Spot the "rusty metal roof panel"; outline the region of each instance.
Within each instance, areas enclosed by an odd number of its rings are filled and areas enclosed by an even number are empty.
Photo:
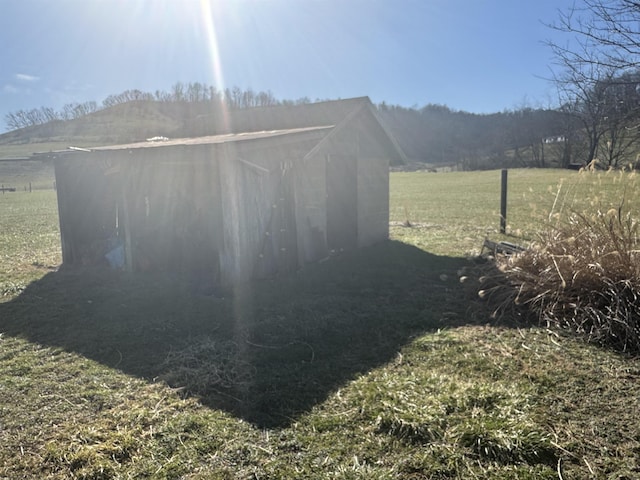
[[[206,136],[191,138],[167,139],[161,138],[148,141],[116,145],[96,147],[89,149],[96,152],[104,151],[129,150],[147,148],[153,148],[173,146],[207,145],[214,144],[223,144],[235,142],[240,142],[263,139],[307,133],[317,133],[323,136],[335,127],[332,125],[324,126],[297,128],[291,129],[238,133],[225,134]]]

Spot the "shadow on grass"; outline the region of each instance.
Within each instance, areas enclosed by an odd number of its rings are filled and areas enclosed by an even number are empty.
[[[395,358],[402,347],[419,333],[467,323],[469,299],[458,280],[457,272],[468,264],[466,259],[436,256],[402,243],[391,242],[336,257],[283,278],[253,283],[222,297],[201,295],[195,285],[174,278],[119,274],[104,270],[60,270],[32,283],[18,298],[0,305],[0,332],[78,353],[112,368],[153,381],[159,379],[196,397],[206,406],[223,409],[261,427],[284,427],[350,380]]]

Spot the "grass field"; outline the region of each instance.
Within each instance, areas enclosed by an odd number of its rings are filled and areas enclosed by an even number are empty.
[[[493,321],[476,296],[471,255],[478,253],[486,236],[525,244],[535,239],[535,231],[569,209],[618,207],[624,191],[625,208],[637,211],[635,179],[631,174],[517,170],[509,172],[508,236],[498,236],[500,172],[392,174],[391,184],[392,241],[306,268],[290,277],[257,283],[220,298],[200,295],[178,278],[131,276],[102,271],[54,271],[59,262],[55,191],[19,192],[0,196],[0,461],[0,478],[137,478],[500,479],[637,478],[640,474],[640,426],[635,418],[640,401],[640,362],[540,327]]]
[[[14,188],[19,191],[26,191],[30,189],[34,190],[53,189],[54,185],[54,176],[52,163],[39,160],[15,161],[0,159],[0,185]]]

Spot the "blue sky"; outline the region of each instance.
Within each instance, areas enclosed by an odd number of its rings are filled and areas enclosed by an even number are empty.
[[[489,113],[524,105],[545,106],[554,105],[554,89],[548,81],[551,52],[542,42],[549,39],[565,41],[544,25],[558,19],[558,8],[566,9],[574,0],[43,0],[0,0],[0,130],[6,112],[47,106],[58,109],[67,102],[101,101],[108,95],[132,88],[146,91],[167,90],[176,82],[201,82],[221,88],[236,86],[270,91],[278,98],[296,99],[302,97],[328,99],[367,95],[376,103],[384,101],[409,107],[435,103],[470,112]]]

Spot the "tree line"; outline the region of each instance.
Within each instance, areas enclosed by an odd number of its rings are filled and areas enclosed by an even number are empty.
[[[567,119],[562,113],[554,109],[534,108],[526,105],[492,114],[477,114],[453,110],[444,105],[430,104],[419,109],[385,105],[378,105],[379,114],[404,149],[408,158],[415,162],[423,162],[434,166],[447,165],[460,169],[471,170],[506,167],[534,167],[567,166],[571,161],[567,156],[564,139]]]
[[[429,104],[421,108],[409,108],[383,103],[376,106],[381,118],[396,137],[409,158],[415,161],[437,164],[450,164],[465,169],[493,168],[501,166],[544,166],[560,163],[545,146],[544,139],[563,130],[563,119],[556,111],[532,108],[524,106],[514,110],[488,115],[479,115],[461,111],[454,111],[444,105]],[[107,96],[102,102],[69,103],[57,111],[49,107],[11,112],[4,117],[7,125],[11,130],[40,125],[51,122],[77,119],[97,111],[132,102],[159,102],[176,105],[176,112],[185,112],[210,111],[282,105],[295,105],[312,102],[307,96],[296,100],[277,99],[271,92],[257,91],[235,87],[222,90],[199,82],[185,83],[177,82],[167,91],[158,90],[152,93],[134,89]],[[180,108],[189,105],[199,107],[195,110]]]
[[[41,125],[58,120],[70,120],[82,117],[98,110],[98,104],[94,101],[79,103],[69,103],[64,105],[60,110],[56,110],[50,107],[43,107],[26,110],[19,110],[5,114],[5,122],[7,127],[13,130],[32,126]]]
[[[68,103],[58,110],[48,107],[43,107],[26,110],[20,110],[7,113],[4,118],[7,127],[12,130],[40,125],[55,121],[63,121],[77,119],[100,110],[135,101],[153,101],[169,103],[189,103],[196,104],[209,103],[221,107],[232,109],[259,107],[277,105],[288,105],[312,102],[309,98],[305,97],[295,100],[279,100],[269,91],[257,91],[236,87],[219,90],[215,87],[198,82],[183,83],[177,81],[168,91],[158,90],[152,93],[134,89],[126,90],[120,93],[107,96],[100,105],[94,101],[78,103]]]

